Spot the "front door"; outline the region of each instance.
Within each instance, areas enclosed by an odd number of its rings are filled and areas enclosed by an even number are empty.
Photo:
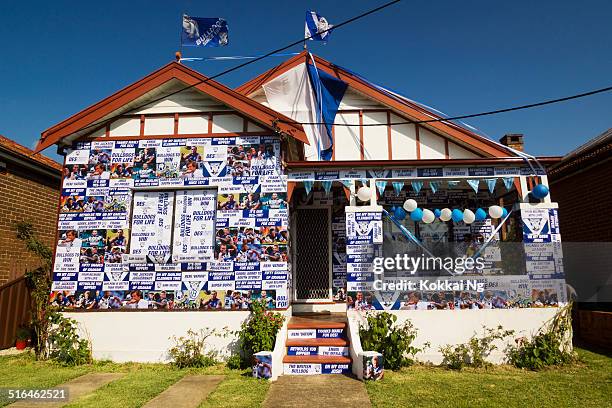
[[[294,299],[299,302],[331,301],[332,297],[331,282],[331,211],[329,207],[301,207],[296,210],[293,229],[294,245],[294,282],[295,294]]]

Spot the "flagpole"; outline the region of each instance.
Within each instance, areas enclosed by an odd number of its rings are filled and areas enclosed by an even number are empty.
[[[183,49],[182,44],[183,18],[184,14],[185,16],[185,11],[181,13],[179,28],[179,50],[175,54],[176,61],[180,63],[181,62],[182,54]]]

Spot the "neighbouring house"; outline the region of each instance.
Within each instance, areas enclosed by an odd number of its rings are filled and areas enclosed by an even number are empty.
[[[16,238],[15,224],[20,221],[28,221],[32,223],[38,236],[51,247],[55,245],[58,208],[58,196],[61,185],[61,165],[55,161],[39,153],[35,154],[32,150],[0,135],[0,194],[2,198],[0,205],[0,285],[20,276],[28,269],[40,266],[38,259],[27,251],[23,242]]]
[[[202,328],[225,331],[228,336],[210,337],[210,346],[228,353],[253,301],[259,301],[290,318],[278,338],[273,354],[273,378],[283,373],[311,374],[361,372],[362,354],[355,329],[364,311],[388,310],[402,321],[410,318],[419,330],[419,342],[429,341],[432,346],[421,358],[440,362],[438,346],[465,341],[484,324],[500,325],[527,336],[549,319],[566,299],[556,203],[545,193],[536,198],[529,191],[547,191],[546,167],[559,160],[551,157],[534,158],[522,152],[522,135],[509,134],[496,143],[465,125],[447,121],[440,113],[321,58],[303,52],[233,90],[175,61],[43,132],[37,151],[56,145],[65,158],[51,301],[83,324],[90,336],[95,357],[124,361],[164,361],[171,336]],[[377,259],[397,257],[450,259],[450,263],[413,267],[387,266],[380,272]],[[297,313],[334,313],[330,319],[298,318]],[[463,263],[469,258],[483,261],[477,266]]]
[[[550,168],[549,173],[551,193],[560,205],[559,217],[564,239],[563,249],[566,256],[566,281],[575,291],[579,309],[576,330],[580,338],[593,344],[612,347],[612,270],[610,266],[612,262],[612,217],[606,216],[612,196],[612,187],[609,180],[612,173],[612,128],[608,130],[565,155],[561,160]]]

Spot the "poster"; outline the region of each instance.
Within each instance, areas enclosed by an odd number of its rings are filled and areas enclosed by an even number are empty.
[[[214,138],[76,142],[67,153],[65,162],[51,303],[65,308],[86,309],[137,309],[248,310],[254,301],[262,302],[269,308],[288,308],[288,245],[287,180],[280,165],[280,140],[274,136]]]

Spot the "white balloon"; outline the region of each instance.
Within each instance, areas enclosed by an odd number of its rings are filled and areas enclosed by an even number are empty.
[[[495,205],[494,205],[490,207],[488,212],[491,218],[496,219],[497,219],[501,218],[503,214],[503,210],[502,207]]]
[[[446,222],[447,221],[451,220],[452,216],[452,212],[450,209],[446,208],[445,208],[441,210],[440,219],[441,220]]]
[[[411,212],[415,210],[418,206],[417,202],[413,199],[409,199],[404,202],[403,207],[406,211]]]
[[[435,215],[431,210],[427,209],[423,209],[422,223],[423,222],[426,224],[432,223],[435,219]]]
[[[464,223],[469,224],[473,223],[475,220],[475,213],[468,209],[465,209],[463,213],[464,217],[463,218]]]
[[[359,188],[357,192],[357,196],[359,200],[364,201],[369,201],[371,198],[371,191],[369,187],[364,186],[360,188]]]

